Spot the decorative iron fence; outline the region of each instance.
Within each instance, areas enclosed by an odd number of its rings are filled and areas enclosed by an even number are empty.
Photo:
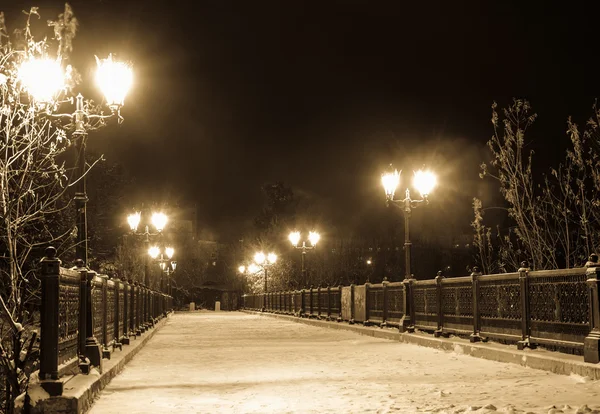
[[[63,372],[77,364],[83,373],[89,373],[91,367],[100,366],[101,358],[110,358],[111,352],[125,344],[129,344],[129,338],[137,336],[149,329],[173,307],[172,297],[139,284],[109,278],[105,275],[99,275],[85,268],[67,269],[61,267],[54,248],[50,247],[46,251],[46,256],[42,261],[41,281],[42,297],[40,312],[40,364],[39,377],[45,390],[51,395],[62,395],[62,383],[59,378]]]
[[[469,336],[472,342],[490,339],[517,344],[519,349],[540,345],[564,352],[583,354],[585,362],[600,363],[600,299],[598,291],[600,280],[600,264],[594,255],[584,268],[532,271],[525,267],[514,273],[482,275],[476,272],[467,277],[445,278],[440,274],[432,280],[407,279],[402,282],[356,285],[341,287],[313,288],[293,291],[244,296],[244,309],[293,314],[299,316],[362,323],[366,325],[397,326],[403,332],[412,332],[416,329],[433,332],[435,336],[451,334]],[[278,306],[266,299],[274,296],[291,302],[291,306]]]

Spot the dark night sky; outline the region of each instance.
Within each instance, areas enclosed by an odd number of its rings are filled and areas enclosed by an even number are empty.
[[[91,71],[94,54],[113,52],[135,63],[136,84],[123,109],[125,124],[90,135],[90,148],[104,151],[109,159],[123,164],[137,176],[141,189],[154,189],[149,198],[169,197],[182,203],[198,203],[202,225],[224,235],[254,216],[261,204],[260,184],[282,180],[296,191],[325,204],[341,222],[365,215],[384,200],[378,179],[383,167],[391,162],[408,171],[427,164],[439,171],[442,187],[437,197],[438,209],[468,213],[456,219],[468,226],[471,197],[490,191],[478,178],[478,164],[485,159],[484,145],[491,134],[490,107],[493,100],[505,105],[513,97],[527,97],[540,117],[531,137],[539,162],[562,152],[566,117],[572,115],[583,124],[598,93],[596,11],[567,3],[507,1],[449,2],[352,1],[228,1],[85,1],[71,2],[80,23],[74,57],[79,71]],[[19,1],[0,6],[12,16],[31,5],[40,5],[43,19],[55,17],[62,3],[47,1],[34,3]]]

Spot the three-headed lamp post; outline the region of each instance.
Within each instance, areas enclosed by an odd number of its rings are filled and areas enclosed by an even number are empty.
[[[67,81],[72,72],[72,68],[63,64],[60,60],[44,57],[31,56],[22,62],[18,69],[18,79],[44,115],[50,118],[69,121],[61,128],[71,131],[75,148],[77,152],[75,193],[74,197],[76,212],[76,228],[77,232],[76,259],[83,265],[87,266],[88,262],[86,204],[88,200],[86,190],[86,176],[88,170],[85,159],[85,152],[87,131],[102,126],[110,118],[117,118],[120,124],[123,120],[119,112],[124,103],[125,97],[133,82],[133,74],[131,68],[127,63],[115,61],[110,54],[106,59],[100,59],[96,57],[97,65],[95,79],[105,98],[105,104],[111,112],[105,116],[100,107],[93,108],[83,97],[80,92],[75,98],[67,86]],[[60,113],[56,112],[68,102],[72,104],[75,99],[75,110],[71,113]]]
[[[307,251],[315,248],[320,239],[319,233],[312,231],[309,232],[308,239],[310,245],[307,245],[305,240],[303,240],[301,245],[299,244],[301,239],[301,233],[297,231],[294,231],[289,234],[288,238],[294,248],[301,250],[301,262],[302,284],[303,287],[306,287],[307,282],[305,262],[305,258]]]
[[[405,191],[405,198],[398,200],[394,199],[395,192],[400,183],[400,174],[396,169],[391,172],[382,174],[382,182],[386,195],[387,205],[391,204],[398,205],[402,210],[404,214],[405,232],[405,240],[404,244],[405,254],[405,279],[412,279],[411,266],[411,258],[410,221],[412,210],[424,202],[428,204],[428,196],[437,183],[437,177],[430,171],[426,171],[420,170],[414,173],[413,180],[413,186],[418,190],[421,195],[422,199],[412,199],[408,186]]]

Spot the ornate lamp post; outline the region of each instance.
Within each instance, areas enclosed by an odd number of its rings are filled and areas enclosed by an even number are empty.
[[[161,235],[168,221],[168,217],[162,212],[156,212],[152,214],[151,219],[152,224],[156,230],[156,232],[150,232],[148,224],[147,226],[146,224],[143,232],[137,232],[137,230],[141,220],[141,212],[136,212],[127,216],[128,223],[130,227],[132,234],[144,237],[145,251],[149,253],[144,255],[144,283],[149,289],[150,285],[150,280],[149,257],[151,248],[150,247],[150,237],[153,236]]]
[[[405,252],[405,279],[412,279],[411,266],[411,254],[410,229],[409,227],[412,210],[418,206],[423,202],[428,203],[428,196],[437,183],[437,178],[432,172],[420,170],[414,173],[413,181],[413,185],[420,193],[423,199],[413,200],[411,197],[409,188],[406,188],[405,194],[405,198],[401,200],[394,200],[394,196],[396,189],[400,183],[400,173],[396,170],[382,175],[382,183],[385,190],[387,203],[397,205],[401,208],[404,214],[405,224],[405,240],[404,244]]]
[[[307,250],[311,250],[315,248],[320,239],[319,233],[312,231],[309,232],[308,239],[310,246],[306,246],[306,241],[302,241],[302,245],[299,245],[301,235],[299,231],[294,231],[289,234],[288,238],[294,248],[301,250],[301,264],[302,282],[302,286],[305,287],[307,283],[305,263],[305,258]]]
[[[88,200],[86,190],[86,180],[87,172],[85,158],[86,139],[88,130],[100,127],[110,118],[116,117],[120,124],[123,120],[120,114],[120,109],[124,103],[124,99],[132,84],[133,78],[131,67],[125,63],[113,61],[111,54],[105,59],[97,59],[96,82],[104,94],[106,106],[110,109],[110,115],[104,115],[99,107],[92,109],[89,102],[85,102],[82,95],[78,94],[75,99],[75,111],[71,113],[55,113],[63,103],[69,102],[73,104],[73,96],[67,96],[66,80],[70,67],[65,71],[60,61],[54,59],[37,57],[31,57],[23,62],[19,68],[19,79],[30,95],[36,102],[41,109],[45,109],[45,115],[52,118],[63,119],[70,121],[64,128],[72,131],[73,140],[77,154],[77,178],[74,197],[76,212],[76,224],[77,234],[76,257],[82,266],[88,264],[86,204]]]
[[[172,288],[171,275],[175,272],[177,263],[176,261],[172,261],[171,260],[170,265],[167,265],[165,270],[164,271],[166,275],[167,281],[166,294],[170,296],[172,296]]]
[[[174,249],[171,247],[167,247],[163,249],[157,246],[151,246],[148,251],[149,256],[154,260],[157,261],[161,270],[160,286],[160,290],[164,293],[164,286],[163,273],[166,272],[168,277],[170,267],[174,270],[176,266],[176,262],[171,260],[174,254]]]

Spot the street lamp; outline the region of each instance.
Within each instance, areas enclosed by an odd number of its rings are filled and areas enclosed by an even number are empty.
[[[162,273],[166,272],[168,277],[170,268],[173,268],[173,272],[175,270],[176,262],[171,260],[174,254],[174,249],[171,247],[167,247],[161,250],[161,248],[157,246],[153,246],[148,249],[148,254],[153,260],[157,261],[161,270],[160,288],[161,292],[164,292],[164,285]]]
[[[152,214],[151,219],[152,224],[156,230],[156,232],[150,232],[148,224],[145,228],[143,232],[137,232],[137,230],[141,221],[141,212],[136,212],[129,215],[127,219],[132,234],[144,237],[145,250],[150,254],[150,237],[153,236],[161,235],[168,221],[168,217],[162,212],[156,212]],[[150,273],[148,255],[144,255],[144,283],[149,289],[150,285],[149,274]]]
[[[87,130],[96,128],[105,124],[106,119],[116,117],[120,124],[123,119],[120,114],[120,109],[124,103],[124,99],[133,82],[133,74],[130,66],[122,62],[116,62],[110,54],[105,60],[97,58],[96,83],[103,93],[106,104],[110,110],[110,115],[105,115],[97,108],[98,113],[92,113],[89,102],[84,102],[83,95],[79,94],[75,97],[76,104],[74,113],[54,113],[62,103],[69,102],[73,103],[73,96],[66,97],[66,81],[72,69],[69,65],[65,72],[61,60],[41,57],[31,57],[23,61],[18,69],[18,79],[38,107],[45,109],[45,115],[52,118],[65,119],[71,122],[63,127],[72,130],[73,141],[77,155],[77,164],[76,168],[77,176],[74,199],[76,212],[76,228],[77,232],[76,259],[81,260],[82,267],[88,265],[87,236],[87,221],[86,204],[88,200],[86,190],[86,170],[85,153]]]
[[[257,274],[260,270],[264,270],[264,292],[265,294],[263,300],[263,311],[267,310],[266,309],[266,298],[268,291],[267,279],[268,275],[268,268],[274,264],[277,260],[277,255],[273,253],[266,254],[262,252],[257,252],[254,256],[254,262],[247,266],[239,266],[238,271],[244,274]]]
[[[301,264],[302,282],[303,286],[306,286],[307,280],[306,276],[305,261],[305,257],[307,250],[311,250],[315,248],[320,239],[319,233],[312,231],[309,232],[308,239],[310,246],[306,246],[306,241],[302,241],[302,245],[299,245],[301,235],[299,231],[294,231],[289,234],[288,238],[294,248],[301,249]]]
[[[405,251],[405,279],[412,279],[411,268],[411,251],[410,232],[409,227],[412,210],[423,202],[428,203],[428,196],[437,183],[437,177],[430,171],[426,171],[420,170],[414,173],[413,181],[413,185],[420,193],[423,199],[415,200],[411,199],[409,187],[405,190],[405,198],[401,200],[394,200],[394,195],[400,183],[400,174],[396,169],[395,171],[382,174],[382,182],[386,195],[387,205],[392,204],[401,206],[403,212],[405,221],[405,241],[404,245]]]

